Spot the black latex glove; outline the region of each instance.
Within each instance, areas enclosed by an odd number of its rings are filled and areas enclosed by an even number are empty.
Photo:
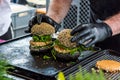
[[[85,43],[86,41],[86,44],[83,44],[87,47],[92,46],[94,44],[98,42],[102,41],[111,36],[112,36],[112,31],[109,26],[105,23],[101,22],[103,23],[99,23],[91,24],[93,23],[87,24],[85,24],[79,25],[72,30],[71,35],[73,36],[71,40],[73,42],[77,42],[79,45]]]
[[[45,22],[55,27],[55,31],[57,31],[60,27],[60,25],[52,19],[49,17],[43,14],[39,14],[33,17],[32,18],[29,22],[28,27],[29,27],[28,30],[24,31],[27,33],[30,33],[31,32],[31,28],[36,24],[40,24],[41,22]]]

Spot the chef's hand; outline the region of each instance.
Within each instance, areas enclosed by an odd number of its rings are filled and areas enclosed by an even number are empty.
[[[43,14],[39,14],[33,17],[32,18],[29,22],[28,26],[29,26],[28,30],[24,31],[27,33],[30,33],[31,32],[31,28],[36,24],[40,24],[41,22],[45,22],[55,27],[56,31],[57,31],[59,27],[60,29],[60,25],[52,19],[49,17]]]
[[[71,35],[73,36],[71,40],[73,42],[77,42],[79,45],[82,44],[86,42],[86,44],[83,44],[87,47],[92,46],[94,44],[98,42],[102,41],[111,36],[112,36],[112,31],[110,27],[105,23],[101,22],[102,23],[98,23],[92,24],[93,23],[87,24],[85,24],[79,25],[75,28],[72,30]]]

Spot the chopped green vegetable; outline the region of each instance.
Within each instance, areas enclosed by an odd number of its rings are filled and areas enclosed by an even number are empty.
[[[65,49],[66,50],[70,50],[70,54],[72,55],[76,52],[79,51],[80,52],[88,50],[94,51],[93,47],[90,47],[86,48],[85,46],[81,45],[77,47],[73,48],[67,47],[61,44],[60,43],[58,40],[55,40],[54,43],[54,45],[58,45],[60,47]]]
[[[51,35],[42,35],[44,36],[33,35],[32,37],[34,42],[40,42],[41,41],[42,42],[51,41],[52,39]]]
[[[43,59],[47,60],[45,59],[49,59],[52,58],[46,55],[45,56],[44,54]]]
[[[52,48],[51,52],[54,59],[55,60],[56,60],[55,53],[56,55],[56,51],[53,49]]]

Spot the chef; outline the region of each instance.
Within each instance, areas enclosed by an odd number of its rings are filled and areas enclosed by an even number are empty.
[[[118,51],[120,51],[120,11],[120,0],[90,0],[91,6],[91,11],[92,19],[94,19],[93,22],[85,24],[81,24],[77,26],[72,30],[71,35],[73,36],[71,40],[72,42],[76,42],[80,45],[84,43],[86,43],[85,46],[88,47],[94,45],[95,45],[102,48],[103,49],[112,49]],[[32,18],[29,23],[30,29],[34,24],[42,22],[41,21],[41,16],[44,20],[44,22],[46,22],[55,26],[61,22],[64,18],[66,16],[71,4],[72,0],[51,0],[48,11],[46,15],[38,15]]]

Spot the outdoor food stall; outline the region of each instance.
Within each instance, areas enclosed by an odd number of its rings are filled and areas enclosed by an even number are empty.
[[[26,6],[28,7],[21,5],[12,3],[11,6],[12,10],[14,11],[12,15],[13,25],[14,35],[14,39],[9,40],[0,44],[0,60],[6,60],[8,64],[4,65],[10,66],[10,68],[8,67],[7,71],[8,75],[5,77],[8,77],[14,80],[92,80],[90,79],[97,80],[99,77],[99,80],[120,80],[120,53],[116,51],[108,49],[104,50],[103,50],[99,47],[93,46],[89,47],[85,47],[84,45],[77,46],[77,44],[75,43],[71,43],[70,39],[71,37],[70,33],[72,29],[73,26],[78,24],[84,22],[84,21],[89,22],[88,17],[90,15],[88,11],[86,12],[87,8],[88,10],[89,8],[88,4],[85,5],[88,7],[82,6],[86,8],[81,8],[78,10],[83,10],[84,13],[77,14],[75,9],[78,7],[77,9],[81,6],[74,6],[78,4],[78,3],[73,2],[71,6],[70,10],[68,14],[61,24],[61,31],[60,29],[56,31],[56,29],[52,26],[44,22],[40,24],[35,24],[33,28],[31,28],[31,33],[27,34],[24,32],[28,27],[28,22],[31,18],[32,15],[33,17],[36,13],[35,12],[37,9],[37,13],[41,14],[45,14],[46,12],[44,7],[38,6],[42,8],[36,9],[39,0],[36,3],[35,0],[25,0],[28,2],[29,6],[30,7]],[[72,24],[67,22],[72,22],[71,17],[80,22]],[[83,17],[75,18],[81,15],[83,15]],[[85,0],[80,4],[86,3],[86,1]],[[43,0],[43,4],[41,5],[45,4]]]

